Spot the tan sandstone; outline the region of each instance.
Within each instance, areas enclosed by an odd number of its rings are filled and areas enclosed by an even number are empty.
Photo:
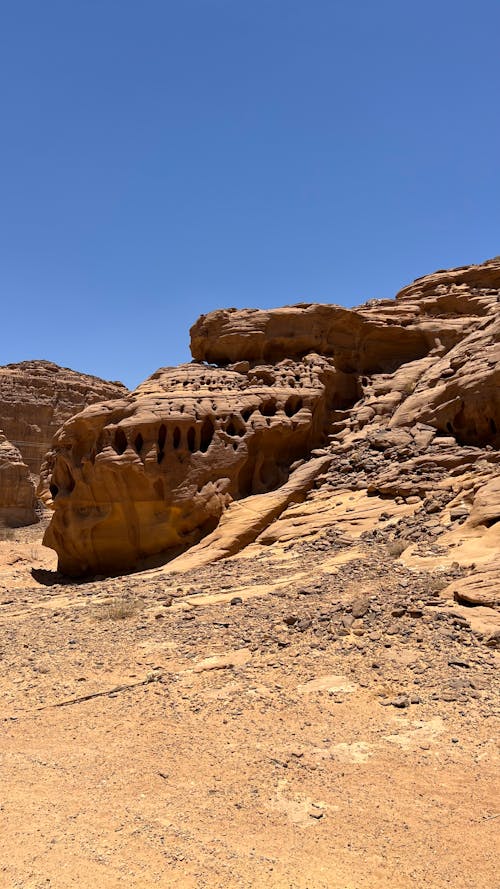
[[[38,476],[43,457],[49,448],[54,435],[63,423],[73,415],[92,403],[122,396],[128,390],[120,383],[108,382],[94,376],[80,373],[45,360],[32,360],[0,367],[0,426],[8,438],[19,450],[31,473]]]
[[[24,462],[18,449],[13,446],[0,431],[0,523],[9,527],[30,524],[36,521],[35,502],[35,487],[28,468]]]

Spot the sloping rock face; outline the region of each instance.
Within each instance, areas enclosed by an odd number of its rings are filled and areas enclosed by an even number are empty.
[[[0,367],[0,426],[8,438],[19,450],[32,473],[38,476],[43,457],[49,448],[55,433],[67,419],[90,404],[124,395],[128,390],[120,383],[109,383],[97,377],[82,374],[47,361],[26,361]]]
[[[247,521],[245,535],[240,534],[241,522],[229,520],[213,531],[230,502],[277,489],[292,475],[283,504],[283,519],[276,522],[278,497],[268,502],[252,496],[247,506],[256,511],[256,533],[268,542],[290,534],[288,490],[297,503],[304,478],[305,525],[323,509],[329,493],[357,491],[372,498],[372,516],[388,512],[390,534],[418,547],[460,530],[452,544],[459,551],[486,532],[495,538],[498,509],[484,510],[484,487],[497,479],[500,420],[498,381],[500,362],[500,259],[480,265],[439,272],[416,281],[391,300],[373,300],[355,310],[329,305],[304,304],[275,310],[222,310],[201,317],[191,330],[191,349],[196,363],[159,371],[125,399],[91,407],[67,422],[55,439],[42,474],[44,497],[56,510],[44,542],[58,551],[60,570],[73,574],[115,572],[136,566],[144,557],[167,551],[172,557],[212,533],[214,553],[233,553],[250,539]],[[294,483],[298,461],[314,458],[321,467],[321,474],[300,471]],[[210,536],[204,539],[199,564],[210,558]],[[362,520],[363,533],[376,534],[373,522]],[[266,509],[274,525],[262,530]]]
[[[23,461],[20,452],[10,443],[2,432],[0,432],[0,524],[9,527],[21,526],[34,523],[37,519],[35,511],[35,487],[30,475],[29,469]]]

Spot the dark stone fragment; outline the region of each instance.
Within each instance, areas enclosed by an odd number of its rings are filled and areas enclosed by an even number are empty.
[[[401,694],[392,699],[390,703],[395,707],[398,708],[405,708],[409,706],[409,699],[405,694]]]
[[[354,618],[362,618],[366,614],[369,609],[369,600],[362,597],[357,597],[352,603],[352,614]]]
[[[286,615],[284,618],[284,623],[289,626],[291,626],[295,625],[298,621],[298,617],[295,615]]]
[[[301,632],[303,632],[310,628],[312,624],[312,620],[308,619],[301,619],[297,624],[297,629]]]

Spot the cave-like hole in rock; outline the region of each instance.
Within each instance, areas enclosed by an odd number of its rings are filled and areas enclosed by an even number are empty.
[[[165,456],[164,451],[166,442],[167,434],[167,430],[165,424],[161,424],[158,431],[158,440],[157,463],[161,464]]]
[[[303,399],[297,396],[290,396],[287,400],[284,407],[285,413],[289,418],[295,414],[301,409],[303,405]]]
[[[246,423],[248,421],[253,412],[253,408],[245,408],[241,413],[243,419]]]
[[[270,417],[275,415],[277,410],[276,402],[274,399],[270,399],[263,403],[260,408],[260,411],[263,416]]]
[[[452,423],[448,421],[446,424],[446,427],[449,433],[453,434],[453,428]]]
[[[144,440],[142,434],[138,433],[135,439],[135,448],[137,453],[140,454],[142,450],[144,444]]]
[[[174,429],[173,436],[173,447],[174,449],[178,449],[180,444],[181,438],[181,432],[179,427],[175,427]]]
[[[158,435],[158,447],[159,451],[164,451],[167,435],[167,430],[165,425],[161,424],[159,428]]]
[[[485,522],[485,526],[486,528],[490,528],[496,524],[500,522],[500,517],[493,517],[491,518],[486,520]]]
[[[489,421],[489,424],[491,432],[495,435],[497,432],[497,427],[494,419],[492,417]]]
[[[118,427],[115,433],[114,440],[114,449],[119,455],[123,454],[127,447],[127,439],[125,433],[121,427]]]
[[[205,453],[208,449],[212,441],[215,429],[214,425],[210,417],[206,417],[202,425],[201,431],[200,444],[200,450]]]
[[[54,484],[50,484],[49,489],[52,497],[54,500],[57,496],[59,492],[58,486]]]
[[[195,427],[189,427],[187,435],[187,443],[189,451],[192,453],[195,451]]]

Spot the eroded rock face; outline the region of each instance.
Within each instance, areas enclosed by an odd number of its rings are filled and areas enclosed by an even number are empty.
[[[356,309],[310,304],[271,310],[222,310],[201,317],[192,329],[192,352],[197,363],[159,371],[126,398],[90,407],[66,423],[56,438],[42,474],[44,497],[56,510],[44,542],[58,551],[60,568],[67,573],[122,571],[157,553],[177,554],[213,531],[228,503],[273,490],[284,484],[299,459],[327,458],[330,467],[316,481],[322,502],[328,490],[364,491],[378,501],[418,502],[423,525],[437,535],[433,516],[438,513],[452,530],[464,502],[470,504],[499,475],[500,259],[477,266],[439,272],[414,282],[393,300],[373,300]],[[218,553],[237,551],[239,520],[222,524],[214,537],[205,539],[200,560],[210,559],[210,539]],[[484,530],[495,539],[495,516]],[[262,513],[276,514],[275,499]],[[226,524],[232,540],[222,539]],[[477,524],[466,533],[477,535]]]
[[[401,311],[401,321],[394,315],[391,329],[383,316],[379,318],[377,312],[366,307],[357,310],[322,304],[301,304],[267,311],[249,309],[245,310],[218,310],[200,318],[191,329],[191,351],[195,359],[224,365],[238,361],[274,363],[287,357],[299,358],[305,354],[312,352],[335,358],[335,366],[347,373],[370,373],[396,369],[402,362],[425,356],[435,344],[434,331],[411,323],[411,314]]]
[[[109,383],[97,377],[82,374],[47,361],[25,361],[0,367],[0,426],[8,438],[20,451],[24,460],[33,474],[38,475],[43,457],[49,448],[55,433],[66,420],[90,404],[124,395],[128,390],[120,383]]]
[[[174,553],[189,546],[215,527],[226,505],[234,499],[274,489],[287,480],[290,466],[324,441],[324,431],[330,411],[335,403],[352,403],[356,395],[355,381],[335,369],[328,359],[311,354],[298,362],[289,359],[271,367],[222,369],[193,364],[158,371],[127,398],[90,407],[67,422],[55,438],[42,473],[42,494],[56,509],[44,542],[58,551],[60,569],[66,573],[109,572],[132,567],[147,556],[169,550]]]
[[[35,487],[30,475],[29,469],[23,461],[20,452],[10,443],[2,432],[0,432],[0,524],[12,527],[31,524],[37,521],[35,509]]]

